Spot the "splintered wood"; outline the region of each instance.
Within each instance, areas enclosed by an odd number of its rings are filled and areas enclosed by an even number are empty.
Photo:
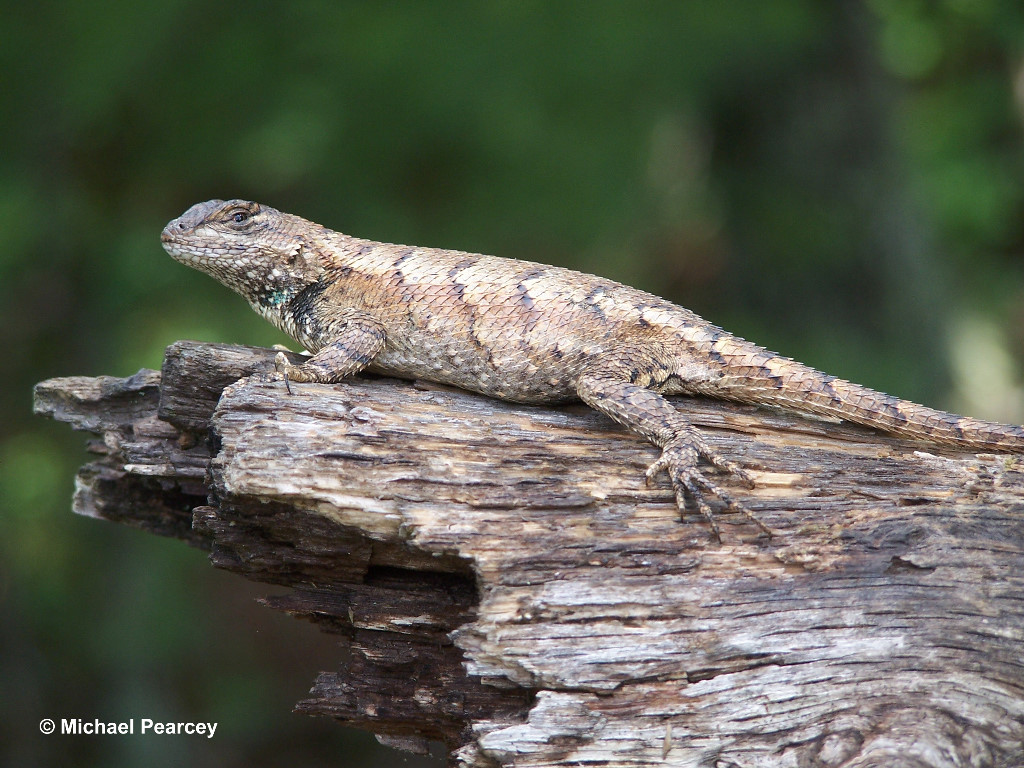
[[[79,471],[74,511],[147,529],[209,549],[214,565],[293,590],[265,601],[272,607],[313,621],[349,645],[351,662],[322,675],[298,709],[376,732],[385,742],[413,750],[440,739],[462,766],[755,766],[1024,765],[1024,478],[1016,458],[935,449],[860,429],[760,409],[686,398],[675,400],[718,451],[751,470],[756,488],[720,481],[777,533],[769,540],[741,516],[721,511],[722,543],[716,542],[696,509],[681,520],[666,479],[643,480],[657,450],[588,409],[515,406],[465,392],[386,379],[357,378],[334,386],[237,379],[270,366],[274,351],[183,342],[169,347],[162,374],[144,371],[128,379],[56,379],[36,386],[36,410],[103,437],[90,446],[99,457]]]

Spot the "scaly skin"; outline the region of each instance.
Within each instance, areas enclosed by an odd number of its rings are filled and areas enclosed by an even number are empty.
[[[719,530],[705,496],[712,495],[742,512],[768,534],[768,528],[700,472],[697,465],[700,458],[750,483],[746,471],[712,451],[701,436],[662,394],[695,394],[840,418],[902,436],[967,449],[1024,451],[1024,428],[963,417],[931,409],[830,376],[725,332],[690,311],[651,294],[595,276],[537,263],[448,250],[387,244],[347,236],[301,218],[253,202],[212,200],[192,207],[163,230],[162,245],[174,259],[213,276],[245,298],[254,310],[305,346],[314,356],[297,367],[279,356],[276,368],[285,380],[334,383],[362,369],[404,378],[439,382],[515,402],[542,403],[580,399],[662,449],[661,457],[648,469],[648,478],[666,469],[681,509],[690,495],[718,537]]]

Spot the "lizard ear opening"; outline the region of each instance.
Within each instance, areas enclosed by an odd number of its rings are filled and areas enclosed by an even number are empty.
[[[284,258],[286,264],[290,267],[295,265],[301,255],[303,248],[303,243],[300,237],[300,241],[289,245],[287,248],[278,251],[280,255]]]

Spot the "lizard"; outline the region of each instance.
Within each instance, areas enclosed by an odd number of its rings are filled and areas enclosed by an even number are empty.
[[[898,436],[956,448],[1024,453],[1024,429],[932,409],[824,373],[726,332],[693,312],[657,296],[604,278],[540,263],[444,249],[389,244],[350,236],[259,203],[242,200],[212,200],[194,205],[162,229],[162,245],[173,259],[210,275],[242,296],[256,312],[304,346],[312,356],[297,366],[279,352],[269,378],[295,382],[335,383],[362,370],[401,378],[427,380],[518,403],[542,404],[581,400],[662,450],[646,472],[647,482],[666,471],[680,512],[691,498],[718,540],[722,539],[709,499],[740,512],[770,537],[771,529],[702,470],[701,460],[753,488],[751,473],[715,450],[665,395],[704,396],[849,421]]]

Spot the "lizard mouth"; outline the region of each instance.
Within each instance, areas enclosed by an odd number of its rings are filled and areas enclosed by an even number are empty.
[[[191,255],[188,247],[187,228],[178,218],[165,225],[167,226],[162,230],[160,237],[161,243],[165,251],[177,260],[188,259]]]
[[[183,247],[183,242],[177,232],[175,232],[177,221],[173,221],[167,225],[161,233],[160,240],[164,249],[170,256],[176,260],[181,261],[187,260],[190,255]]]

